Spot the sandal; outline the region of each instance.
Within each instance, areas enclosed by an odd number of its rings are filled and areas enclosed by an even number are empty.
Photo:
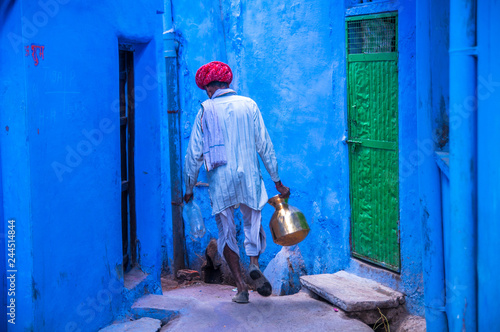
[[[248,291],[243,291],[238,293],[232,298],[232,300],[233,302],[242,304],[247,303],[249,303],[249,295]]]
[[[255,281],[255,285],[259,294],[266,297],[271,295],[272,293],[272,287],[270,283],[257,266],[253,264],[251,264],[249,270],[250,277]]]

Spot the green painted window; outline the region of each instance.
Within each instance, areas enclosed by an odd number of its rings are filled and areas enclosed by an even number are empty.
[[[350,182],[351,224],[351,247],[353,256],[360,258],[395,271],[400,271],[399,224],[399,184],[398,161],[398,87],[397,16],[393,13],[346,18],[347,53],[348,111]]]

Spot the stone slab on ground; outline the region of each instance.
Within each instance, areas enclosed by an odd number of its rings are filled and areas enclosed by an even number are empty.
[[[369,279],[362,278],[344,271],[340,271],[334,274],[325,274],[302,276],[300,279],[303,286],[338,307],[347,312],[355,312],[371,310],[375,310],[378,308],[396,308],[405,302],[404,295],[388,287]]]
[[[162,324],[160,320],[155,319],[147,317],[137,320],[121,323],[113,324],[106,327],[98,331],[100,332],[156,332],[160,330]]]
[[[145,317],[153,318],[160,320],[162,324],[168,323],[171,319],[175,318],[179,313],[178,311],[174,310],[163,309],[153,308],[143,307],[145,308],[138,307],[134,307],[131,309],[131,313],[134,319],[139,319]]]
[[[232,286],[212,284],[204,284],[170,290],[161,295],[147,295],[136,302],[135,307],[147,307],[161,309],[175,310],[179,312],[178,316],[162,327],[161,331],[247,331],[251,330],[260,331],[277,331],[281,330],[292,331],[354,331],[358,332],[373,331],[370,327],[357,320],[348,318],[341,310],[337,312],[327,303],[313,299],[303,292],[287,296],[277,296],[263,297],[254,292],[250,292],[250,304],[235,304],[230,300],[235,294]]]
[[[149,294],[142,297],[137,300],[133,305],[131,309],[132,313],[135,313],[151,311],[162,312],[170,316],[174,317],[180,314],[184,310],[190,306],[195,299],[187,297],[177,296],[174,295],[170,296]],[[172,294],[171,292],[167,291],[166,294]],[[183,289],[182,287],[177,289]]]

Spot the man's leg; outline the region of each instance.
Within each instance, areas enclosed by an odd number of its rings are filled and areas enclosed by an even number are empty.
[[[245,242],[245,249],[247,254],[250,258],[250,265],[249,272],[250,276],[254,281],[258,293],[263,296],[269,296],[272,292],[272,286],[260,270],[258,260],[261,252],[263,252],[266,246],[266,238],[265,233],[261,225],[261,211],[254,210],[243,204],[240,204],[240,209],[243,215],[244,222]]]
[[[243,217],[244,229],[245,237],[244,244],[246,253],[250,258],[252,264],[259,266],[258,261],[259,256],[264,250],[266,246],[266,236],[261,224],[261,211],[254,210],[243,204],[240,204],[240,209],[242,213]]]
[[[243,279],[240,266],[240,261],[238,253],[238,247],[236,239],[236,229],[234,221],[234,208],[230,207],[215,216],[215,217],[219,232],[218,241],[218,250],[220,255],[224,257],[235,279],[238,290],[238,294],[245,291],[248,291],[248,287]]]
[[[243,291],[248,291],[248,286],[244,281],[242,275],[240,267],[240,260],[238,255],[226,245],[223,251],[224,257],[235,279],[237,288],[239,294]]]
[[[258,256],[249,256],[250,258],[250,263],[255,265],[260,268],[258,261],[260,255],[256,255]]]

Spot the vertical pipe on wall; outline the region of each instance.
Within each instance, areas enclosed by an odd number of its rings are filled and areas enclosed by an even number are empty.
[[[476,94],[477,82],[477,60],[475,55],[476,37],[476,2],[472,0],[458,0],[450,2],[450,153],[450,201],[451,205],[450,256],[450,272],[447,278],[448,285],[447,292],[447,309],[449,313],[450,331],[477,331],[477,276],[476,272],[477,234],[477,119],[477,98]]]
[[[164,52],[166,71],[167,108],[168,120],[169,147],[170,163],[170,173],[172,209],[173,255],[173,271],[175,275],[179,269],[183,269],[186,265],[185,242],[184,225],[182,217],[182,174],[181,157],[180,116],[180,109],[177,66],[177,54],[175,44],[175,38],[172,23],[172,19],[171,2],[167,0],[165,3],[164,26]]]
[[[445,304],[445,284],[443,248],[443,236],[441,202],[440,176],[438,167],[432,154],[426,156],[418,169],[419,177],[420,218],[422,223],[423,245],[423,266],[424,288],[425,314],[428,331],[447,331],[447,322],[444,310]],[[431,54],[430,41],[431,28],[430,21],[430,0],[417,1],[417,36],[416,40],[417,48],[417,106],[418,142],[432,142],[433,132],[432,127],[433,123],[431,67],[430,58]]]

